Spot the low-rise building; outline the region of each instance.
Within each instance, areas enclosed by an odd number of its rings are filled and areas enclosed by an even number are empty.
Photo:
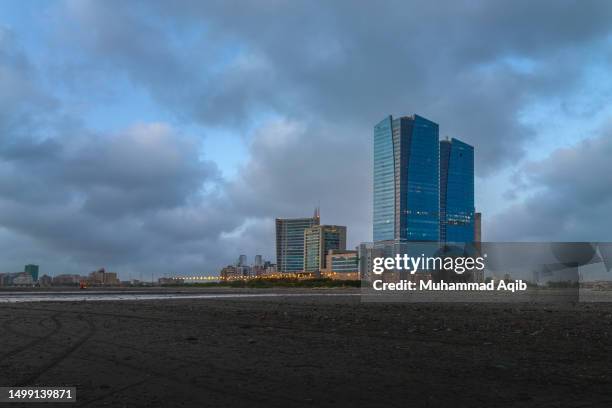
[[[15,285],[14,281],[16,279],[24,274],[24,272],[15,272],[11,273],[4,273],[0,274],[0,286],[13,286]],[[21,284],[20,282],[24,279],[20,278],[22,279],[18,279],[18,284],[22,285]]]
[[[95,286],[117,286],[121,284],[118,278],[116,273],[112,272],[106,272],[104,268],[98,270],[90,273],[87,280],[90,285]]]
[[[22,272],[24,273],[19,273],[13,278],[12,283],[13,286],[32,286],[34,285],[34,281],[31,275],[28,273]]]
[[[75,286],[79,284],[81,280],[86,279],[82,276],[77,274],[60,274],[52,278],[52,284],[55,286]]]
[[[273,275],[277,274],[277,265],[268,261],[267,260],[264,264],[264,275]]]
[[[52,286],[52,278],[46,274],[39,277],[38,282],[39,286],[43,287],[47,287]]]
[[[220,275],[220,279],[223,280],[230,280],[235,279],[241,276],[241,271],[239,271],[237,267],[233,265],[229,265],[221,269]]]
[[[329,250],[326,256],[326,269],[322,270],[322,275],[328,278],[340,280],[360,280],[359,265],[359,256],[357,251],[351,250]]]

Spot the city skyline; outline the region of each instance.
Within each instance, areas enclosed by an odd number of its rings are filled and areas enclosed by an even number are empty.
[[[78,1],[6,2],[0,11],[0,91],[0,271],[16,271],[26,263],[40,264],[42,273],[83,273],[103,265],[127,278],[153,274],[215,272],[241,254],[260,254],[266,259],[275,259],[274,219],[307,216],[316,205],[322,207],[322,223],[348,226],[348,249],[372,237],[372,126],[387,114],[415,112],[440,124],[439,138],[454,137],[476,148],[475,201],[481,214],[484,241],[610,241],[612,196],[608,157],[612,147],[610,58],[612,5],[595,2],[554,7],[551,2],[454,2],[441,8],[405,3],[368,4],[300,2],[244,3],[239,9],[223,3]]]

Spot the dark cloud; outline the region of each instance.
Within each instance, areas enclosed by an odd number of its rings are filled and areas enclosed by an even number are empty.
[[[31,132],[35,125],[43,125],[48,121],[50,115],[56,113],[59,101],[41,90],[37,85],[39,78],[39,74],[37,70],[30,62],[20,46],[14,32],[0,23],[0,147],[12,141],[8,136],[15,137],[27,136]]]
[[[223,231],[232,231],[244,221],[239,215],[225,213],[219,193],[206,185],[220,182],[216,165],[199,158],[200,146],[195,139],[179,135],[168,126],[157,124],[136,126],[116,135],[63,136],[52,142],[43,142],[36,148],[27,143],[21,149],[13,143],[13,148],[5,151],[0,161],[5,177],[0,177],[0,225],[19,235],[25,235],[37,242],[30,252],[30,260],[50,251],[69,255],[70,261],[66,266],[77,265],[120,267],[126,272],[137,271],[146,264],[152,273],[169,272],[168,268],[196,270],[209,263],[220,264],[228,254],[217,243]],[[39,151],[40,161],[32,160],[22,151]],[[186,249],[198,246],[197,255],[198,263],[186,262],[195,255]],[[172,253],[173,261],[160,261]],[[51,147],[48,155],[43,151],[44,146]]]
[[[556,150],[545,160],[527,163],[519,172],[515,194],[527,195],[527,199],[521,200],[497,217],[491,219],[490,236],[486,239],[549,241],[609,241],[612,236],[612,220],[609,215],[612,207],[612,172],[610,172],[610,158],[612,154],[612,131],[609,127],[601,132],[601,136],[581,142],[573,146]]]
[[[582,87],[588,68],[600,56],[611,32],[612,6],[607,2],[451,2],[446,4],[394,1],[379,3],[283,1],[256,2],[196,1],[68,1],[52,12],[59,34],[44,43],[58,54],[48,66],[33,65],[11,31],[0,31],[0,250],[11,253],[6,262],[38,262],[77,272],[102,265],[133,273],[212,272],[241,253],[273,255],[273,219],[277,216],[304,216],[321,205],[323,222],[348,225],[351,244],[371,237],[371,137],[373,124],[388,114],[419,113],[441,124],[441,132],[476,145],[478,174],[483,177],[519,163],[539,131],[520,120],[531,104],[555,99],[570,107],[575,92]],[[531,195],[488,224],[489,236],[501,239],[598,238],[605,228],[576,217],[602,215],[611,198],[586,176],[587,156],[597,164],[599,151],[610,147],[604,136],[587,144],[554,153],[549,159],[523,167],[517,176]],[[41,84],[45,81],[62,83],[64,92],[76,92],[100,103],[114,84],[127,80],[178,119],[175,124],[141,123],[110,134],[84,125],[66,101]],[[247,133],[248,154],[234,179],[224,181],[197,139],[181,133],[177,124],[200,125]]]
[[[162,2],[140,4],[104,2],[80,3],[72,10],[76,20],[88,28],[86,35],[78,37],[83,48],[128,73],[135,82],[147,87],[160,101],[194,120],[206,123],[232,124],[251,119],[263,111],[272,111],[285,116],[322,120],[323,125],[357,123],[369,135],[373,124],[389,113],[410,113],[416,111],[440,123],[443,131],[477,145],[479,149],[477,170],[483,174],[515,161],[522,156],[525,144],[535,133],[519,121],[521,112],[532,99],[567,94],[575,89],[585,67],[575,61],[589,59],[595,46],[606,40],[611,28],[612,8],[607,2],[511,2],[454,2],[443,7],[425,2],[393,2],[362,4],[356,8],[352,2],[317,3],[313,2],[244,2],[238,7],[230,2]],[[177,31],[188,36],[182,47],[174,47]],[[344,134],[348,142],[354,135]],[[162,28],[159,17],[164,15]]]
[[[151,273],[214,272],[216,267],[234,257],[234,248],[240,245],[241,237],[230,235],[246,221],[244,216],[227,211],[222,189],[224,183],[215,164],[202,158],[201,140],[179,132],[166,123],[140,123],[115,133],[102,133],[86,128],[77,120],[65,120],[58,101],[41,88],[43,77],[16,44],[16,38],[8,31],[0,46],[0,88],[11,92],[0,97],[4,109],[0,118],[0,128],[3,132],[0,143],[0,248],[3,254],[2,271],[16,271],[26,262],[41,263],[43,272],[63,273],[83,273],[102,266],[119,271],[125,277]]]
[[[370,138],[355,132],[355,136],[349,143],[340,132],[345,132],[349,129],[332,126],[321,127],[314,124],[305,124],[288,121],[276,121],[258,130],[249,149],[250,159],[241,170],[238,178],[228,185],[228,195],[237,212],[257,217],[295,217],[311,215],[317,206],[321,207],[322,222],[330,224],[351,225],[348,232],[349,244],[362,241],[371,235],[370,221],[371,205],[369,198],[371,194],[371,159],[369,153]]]

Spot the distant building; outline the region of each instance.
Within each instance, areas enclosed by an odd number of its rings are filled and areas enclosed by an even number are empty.
[[[360,280],[359,265],[359,260],[358,251],[350,250],[329,250],[326,256],[326,268],[322,271],[322,275],[331,279],[346,280]]]
[[[308,228],[320,224],[320,218],[318,209],[312,218],[276,219],[276,247],[277,267],[278,273],[298,273],[304,271],[304,231]]]
[[[52,286],[52,284],[53,282],[51,277],[47,275],[42,275],[38,280],[39,285],[42,287],[47,287]]]
[[[326,262],[326,254],[331,250],[346,250],[346,227],[334,225],[316,225],[304,230],[304,272],[318,274],[327,267]]]
[[[240,276],[241,276],[241,272],[240,275],[238,269],[235,265],[229,265],[225,267],[220,271],[220,279],[223,280],[229,280],[234,279]]]
[[[12,283],[13,286],[32,286],[34,285],[34,281],[31,275],[28,273],[22,272],[24,273],[21,273],[17,274],[17,276],[13,278]]]
[[[256,276],[260,276],[265,274],[265,268],[263,260],[262,255],[255,255],[254,262],[252,269],[252,274]]]
[[[0,286],[10,286],[13,278],[11,273],[0,273]]]
[[[247,256],[245,255],[240,255],[238,259],[237,264],[238,267],[242,267],[247,266]]]
[[[277,273],[277,265],[267,261],[264,264],[264,275],[273,275]]]
[[[474,148],[458,139],[453,139],[440,141],[440,242],[473,242],[475,229],[474,220]]]
[[[482,215],[479,211],[474,214],[474,242],[478,243],[482,242],[482,226],[481,221]]]
[[[53,277],[52,282],[54,286],[73,286],[78,285],[80,281],[86,279],[80,275],[74,274],[62,274]]]
[[[250,266],[246,265],[244,266],[237,266],[236,269],[239,275],[245,277],[252,276],[253,274],[253,270]]]
[[[125,282],[128,284],[126,285],[140,287],[150,286],[152,284],[149,282],[144,281],[137,279],[130,279],[132,280]]]
[[[39,271],[39,265],[29,264],[24,266],[24,272],[30,275],[34,281],[38,281]]]
[[[382,249],[377,247],[375,249],[373,243],[366,242],[368,243],[362,243],[357,247],[358,255],[359,267],[359,271],[360,279],[366,281],[372,281],[374,276],[372,269],[373,269],[373,258],[378,257],[384,256],[384,253]]]
[[[97,286],[117,286],[121,284],[118,278],[116,273],[112,272],[106,272],[104,268],[98,270],[90,273],[87,280],[90,285]]]
[[[23,272],[15,272],[13,273],[4,273],[0,274],[0,286],[27,286],[31,285],[34,281],[31,277],[32,276]]]
[[[418,115],[395,118],[388,116],[374,127],[373,165],[373,241],[439,241],[439,125]]]

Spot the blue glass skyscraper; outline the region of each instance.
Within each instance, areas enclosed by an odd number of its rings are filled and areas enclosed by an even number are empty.
[[[444,140],[440,142],[440,240],[444,242],[474,242],[474,147],[454,138],[450,140]]]
[[[439,241],[440,226],[439,209],[440,202],[439,189],[439,129],[437,124],[417,115],[395,118],[389,116],[374,126],[373,237],[374,242],[385,241]]]

